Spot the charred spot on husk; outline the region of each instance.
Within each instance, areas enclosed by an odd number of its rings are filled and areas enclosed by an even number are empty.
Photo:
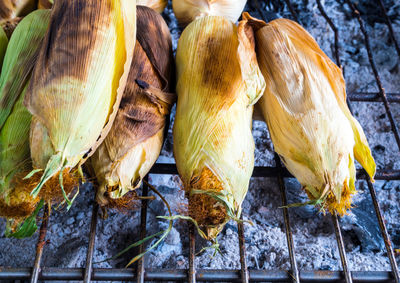
[[[7,38],[10,39],[12,34],[14,31],[16,27],[22,19],[22,17],[16,17],[18,18],[11,19],[1,23],[1,25],[3,29],[6,34]]]
[[[137,40],[158,75],[162,81],[161,89],[165,91],[172,91],[172,86],[168,83],[173,81],[174,69],[171,36],[168,27],[160,14],[147,7],[139,6],[137,8]],[[166,51],[168,51],[168,56],[166,56]]]
[[[69,76],[77,78],[81,80],[87,76],[88,68],[81,68],[82,62],[86,62],[92,54],[92,50],[95,50],[96,38],[102,34],[97,26],[102,26],[106,22],[112,21],[109,16],[112,8],[108,2],[104,1],[94,1],[78,0],[76,1],[55,1],[51,18],[49,30],[45,38],[38,62],[37,70],[42,70],[34,73],[35,76],[43,76],[44,69],[48,74],[44,83],[53,83],[53,79],[57,77]],[[70,67],[65,68],[66,64]],[[70,19],[79,19],[73,21]],[[50,61],[51,65],[47,65]]]

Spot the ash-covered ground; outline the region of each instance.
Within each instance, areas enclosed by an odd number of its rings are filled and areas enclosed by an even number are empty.
[[[290,269],[281,205],[281,198],[276,178],[252,178],[249,191],[243,205],[243,218],[253,221],[254,225],[245,224],[248,265],[253,269]],[[92,185],[84,186],[72,209],[68,212],[52,211],[47,238],[49,242],[45,248],[43,265],[54,267],[81,267],[85,264],[92,205],[94,194]],[[351,214],[340,220],[351,270],[391,270],[366,182],[357,180],[358,193],[354,198],[354,208]],[[330,217],[320,214],[313,207],[290,208],[290,217],[299,268],[303,270],[341,270],[340,259]],[[368,59],[359,25],[344,1],[321,1],[329,15],[339,29],[341,58],[345,71],[348,92],[377,92],[377,87]],[[383,103],[352,102],[352,107],[356,117],[363,127],[379,169],[388,170],[400,170],[400,156]],[[400,59],[389,36],[388,30],[376,1],[359,0],[358,5],[366,23],[374,56],[386,92],[400,92]],[[111,257],[131,243],[139,240],[139,212],[124,214],[109,210],[107,220],[99,219],[96,237],[95,262]],[[186,223],[177,221],[172,231],[164,242],[146,256],[147,268],[188,268],[188,239]],[[237,229],[236,223],[230,222],[218,238],[222,253],[211,259],[212,250],[206,250],[196,257],[197,268],[240,268]],[[375,181],[375,188],[395,250],[400,248],[400,181]],[[333,32],[318,10],[316,1],[291,1],[298,14],[300,22],[315,38],[327,55],[334,59]],[[0,233],[0,266],[32,266],[37,236],[25,240],[7,239]],[[179,188],[179,177],[166,175],[150,175],[150,183],[157,187],[169,202],[175,213],[179,213],[186,204],[183,192]],[[264,122],[255,121],[253,132],[256,144],[256,166],[273,166],[273,148]],[[167,222],[156,219],[157,215],[167,215],[167,209],[158,199],[150,202],[147,228],[149,235],[167,227]],[[306,197],[295,179],[285,179],[289,203],[306,201]],[[400,41],[400,2],[386,0],[385,4],[392,21],[396,36]],[[261,13],[273,10],[278,11],[280,16],[290,17],[287,7],[279,1],[264,2],[258,0]],[[180,31],[170,5],[163,15],[171,29],[175,49]],[[132,252],[115,260],[94,265],[98,267],[123,267],[137,252]],[[170,130],[159,162],[174,162],[172,152],[172,135]],[[391,109],[398,125],[400,120],[400,104],[391,103]],[[255,5],[247,5],[246,10],[256,17],[260,16]],[[197,251],[209,244],[198,238]],[[0,219],[0,231],[4,231],[4,221]],[[400,264],[400,256],[396,257]]]

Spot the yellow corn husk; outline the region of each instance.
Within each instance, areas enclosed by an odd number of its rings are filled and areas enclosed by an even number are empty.
[[[103,205],[111,205],[114,199],[120,198],[130,191],[139,187],[143,178],[149,171],[159,156],[163,142],[163,135],[167,117],[175,100],[175,95],[169,93],[174,82],[172,82],[174,61],[172,50],[171,36],[167,25],[161,16],[149,7],[137,6],[137,40],[128,80],[116,119],[107,137],[91,158],[91,164],[94,170],[100,186],[97,192],[97,201]],[[146,85],[147,89],[139,86],[138,81]]]
[[[254,167],[254,141],[251,133],[253,105],[264,92],[265,83],[258,66],[254,49],[253,30],[242,21],[238,29],[231,21],[219,16],[207,16],[192,22],[183,32],[178,44],[176,59],[177,71],[177,93],[178,97],[176,114],[173,131],[174,141],[174,153],[178,170],[189,199],[189,215],[199,224],[207,239],[214,239],[229,219],[237,219],[240,215],[242,202],[247,192],[250,178]]]
[[[138,5],[145,6],[151,8],[159,13],[162,13],[169,2],[166,0],[136,0],[136,4]]]
[[[325,55],[316,42],[301,26],[294,22],[286,19],[277,19],[267,24],[257,20],[244,13],[243,18],[248,21],[256,29],[257,57],[267,85],[264,96],[260,100],[259,104],[269,129],[275,150],[280,156],[287,169],[297,178],[304,188],[312,202],[333,213],[344,214],[351,206],[351,196],[356,192],[354,183],[356,176],[354,159],[358,160],[373,180],[376,166],[363,131],[359,124],[351,114],[346,103],[345,83],[341,70]]]
[[[40,170],[41,178],[32,191],[33,196],[37,195],[44,184],[52,177],[62,172],[67,173],[84,162],[96,149],[106,136],[114,120],[126,83],[134,48],[136,32],[136,3],[129,0],[100,0],[96,1],[76,0],[57,0],[52,10],[50,26],[39,54],[25,99],[25,105],[35,117],[31,132],[30,150],[35,170],[28,177]],[[60,174],[61,190],[63,182]],[[70,201],[66,198],[67,203],[71,205]]]
[[[36,8],[35,0],[2,0],[0,3],[0,22],[11,19],[16,18],[14,17],[24,16],[28,14]]]
[[[32,71],[37,53],[40,47],[48,26],[50,19],[50,11],[35,11],[23,19],[16,29],[12,36],[5,56],[3,69],[0,78],[0,216],[10,218],[17,220],[15,224],[24,218],[32,214],[39,199],[30,196],[30,192],[25,186],[18,186],[17,179],[24,177],[20,174],[32,169],[29,147],[29,132],[31,119],[31,115],[23,105],[24,96],[30,75]]]
[[[54,1],[52,0],[39,0],[38,3],[38,9],[51,9],[54,3]]]
[[[191,22],[200,17],[207,16],[223,16],[232,21],[232,22],[236,22],[239,18],[246,4],[246,0],[173,0],[172,3],[174,13],[179,23],[184,26],[188,25]]]

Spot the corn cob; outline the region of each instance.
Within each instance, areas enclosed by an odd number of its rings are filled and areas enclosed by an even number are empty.
[[[214,16],[223,16],[232,21],[232,22],[236,22],[239,18],[243,10],[247,0],[173,0],[172,3],[174,13],[178,21],[181,25],[185,26],[196,19],[207,15]]]
[[[57,0],[52,10],[50,26],[39,54],[25,98],[25,105],[35,117],[31,127],[30,147],[34,170],[28,177],[41,175],[39,183],[28,181],[33,190],[32,195],[36,197],[44,184],[53,176],[59,175],[62,191],[64,175],[73,174],[72,169],[79,167],[92,154],[108,133],[116,114],[127,79],[135,42],[136,8],[135,2],[128,0],[100,0],[96,1],[76,0]],[[63,191],[66,201],[70,207],[71,202]]]
[[[32,169],[32,165],[30,160],[29,141],[29,132],[31,119],[31,115],[23,105],[24,96],[37,53],[42,42],[50,20],[50,12],[46,10],[41,11],[35,11],[23,19],[16,29],[11,38],[8,46],[0,79],[0,198],[0,216],[9,218],[8,220],[14,222],[14,227],[24,218],[32,214],[39,199],[30,196],[30,192],[26,187],[18,185],[18,179],[23,178],[22,173]]]
[[[174,65],[170,33],[166,24],[161,16],[150,8],[137,6],[137,40],[128,80],[116,118],[109,134],[91,158],[91,162],[100,185],[97,194],[97,199],[100,204],[109,205],[126,194],[126,193],[139,187],[143,178],[148,172],[158,157],[163,143],[163,134],[167,118],[176,95],[168,93],[171,89]]]
[[[256,31],[257,55],[259,63],[267,84],[264,96],[260,100],[259,104],[269,129],[275,150],[280,156],[287,169],[299,180],[309,197],[311,202],[328,211],[342,215],[351,207],[351,196],[356,192],[355,185],[356,173],[353,159],[358,159],[373,181],[376,166],[363,131],[360,125],[351,114],[346,103],[345,83],[341,70],[325,55],[316,42],[301,26],[294,22],[286,19],[276,19],[267,24],[255,19],[244,13],[243,18],[251,24]]]
[[[241,212],[241,204],[247,192],[250,178],[254,167],[254,142],[251,132],[253,105],[263,93],[265,83],[257,64],[254,48],[253,32],[249,26],[240,23],[238,29],[231,21],[219,16],[207,16],[192,22],[184,31],[179,41],[176,58],[177,72],[177,93],[178,97],[176,114],[173,131],[174,141],[174,153],[179,174],[189,200],[189,214],[198,224],[203,231],[206,239],[214,239],[229,219],[238,219]]]
[[[162,13],[169,2],[166,0],[136,0],[136,4],[138,5],[145,6],[151,8],[159,13]]]

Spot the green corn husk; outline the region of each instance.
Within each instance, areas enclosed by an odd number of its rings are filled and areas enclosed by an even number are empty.
[[[174,62],[170,32],[167,25],[161,16],[152,9],[142,6],[137,6],[137,40],[127,84],[125,89],[120,107],[113,125],[107,137],[91,158],[91,163],[100,186],[97,191],[97,200],[100,204],[123,209],[133,194],[125,195],[140,186],[142,181],[158,158],[163,142],[165,126],[172,106],[176,98],[175,94],[170,93],[173,83]]]
[[[59,176],[61,188],[69,208],[72,203],[66,196],[64,183],[69,183],[66,178],[74,179],[76,172],[80,172],[80,165],[92,154],[105,138],[114,120],[126,83],[134,48],[136,29],[136,1],[126,0],[100,0],[96,1],[76,0],[58,0],[53,7],[49,29],[39,54],[25,100],[25,105],[35,118],[32,123],[30,146],[34,170],[28,176],[27,181],[33,190],[32,195],[37,196],[44,184],[54,177]],[[32,177],[40,175],[38,182],[29,181]]]
[[[231,21],[219,16],[207,16],[192,22],[184,31],[179,41],[176,58],[177,74],[177,86],[176,90],[178,97],[176,114],[173,131],[174,139],[174,154],[179,174],[189,200],[189,216],[193,218],[204,232],[203,237],[214,239],[229,219],[239,220],[242,202],[247,192],[250,178],[254,167],[254,143],[251,131],[253,106],[263,93],[265,83],[258,66],[254,49],[253,31],[251,27],[241,22],[238,28]]]
[[[13,228],[26,217],[32,214],[39,200],[30,196],[30,191],[26,188],[18,185],[17,179],[23,177],[17,175],[32,169],[29,146],[29,132],[31,119],[31,115],[23,105],[24,96],[26,91],[30,75],[32,71],[37,53],[40,47],[50,20],[50,11],[45,10],[41,11],[36,11],[24,18],[15,30],[12,36],[5,56],[3,70],[0,77],[0,216],[8,218],[8,221],[14,224],[9,226]]]
[[[256,31],[257,58],[266,81],[267,85],[264,96],[260,99],[259,106],[268,126],[275,150],[280,156],[287,169],[299,180],[310,199],[310,203],[316,204],[321,208],[335,214],[344,215],[351,206],[351,197],[356,192],[355,185],[356,174],[354,159],[358,160],[365,169],[373,182],[376,166],[363,131],[360,125],[351,114],[346,103],[345,82],[341,71],[323,52],[311,35],[295,22],[285,19],[276,19],[267,24],[251,17],[245,12],[242,17],[251,24]]]

